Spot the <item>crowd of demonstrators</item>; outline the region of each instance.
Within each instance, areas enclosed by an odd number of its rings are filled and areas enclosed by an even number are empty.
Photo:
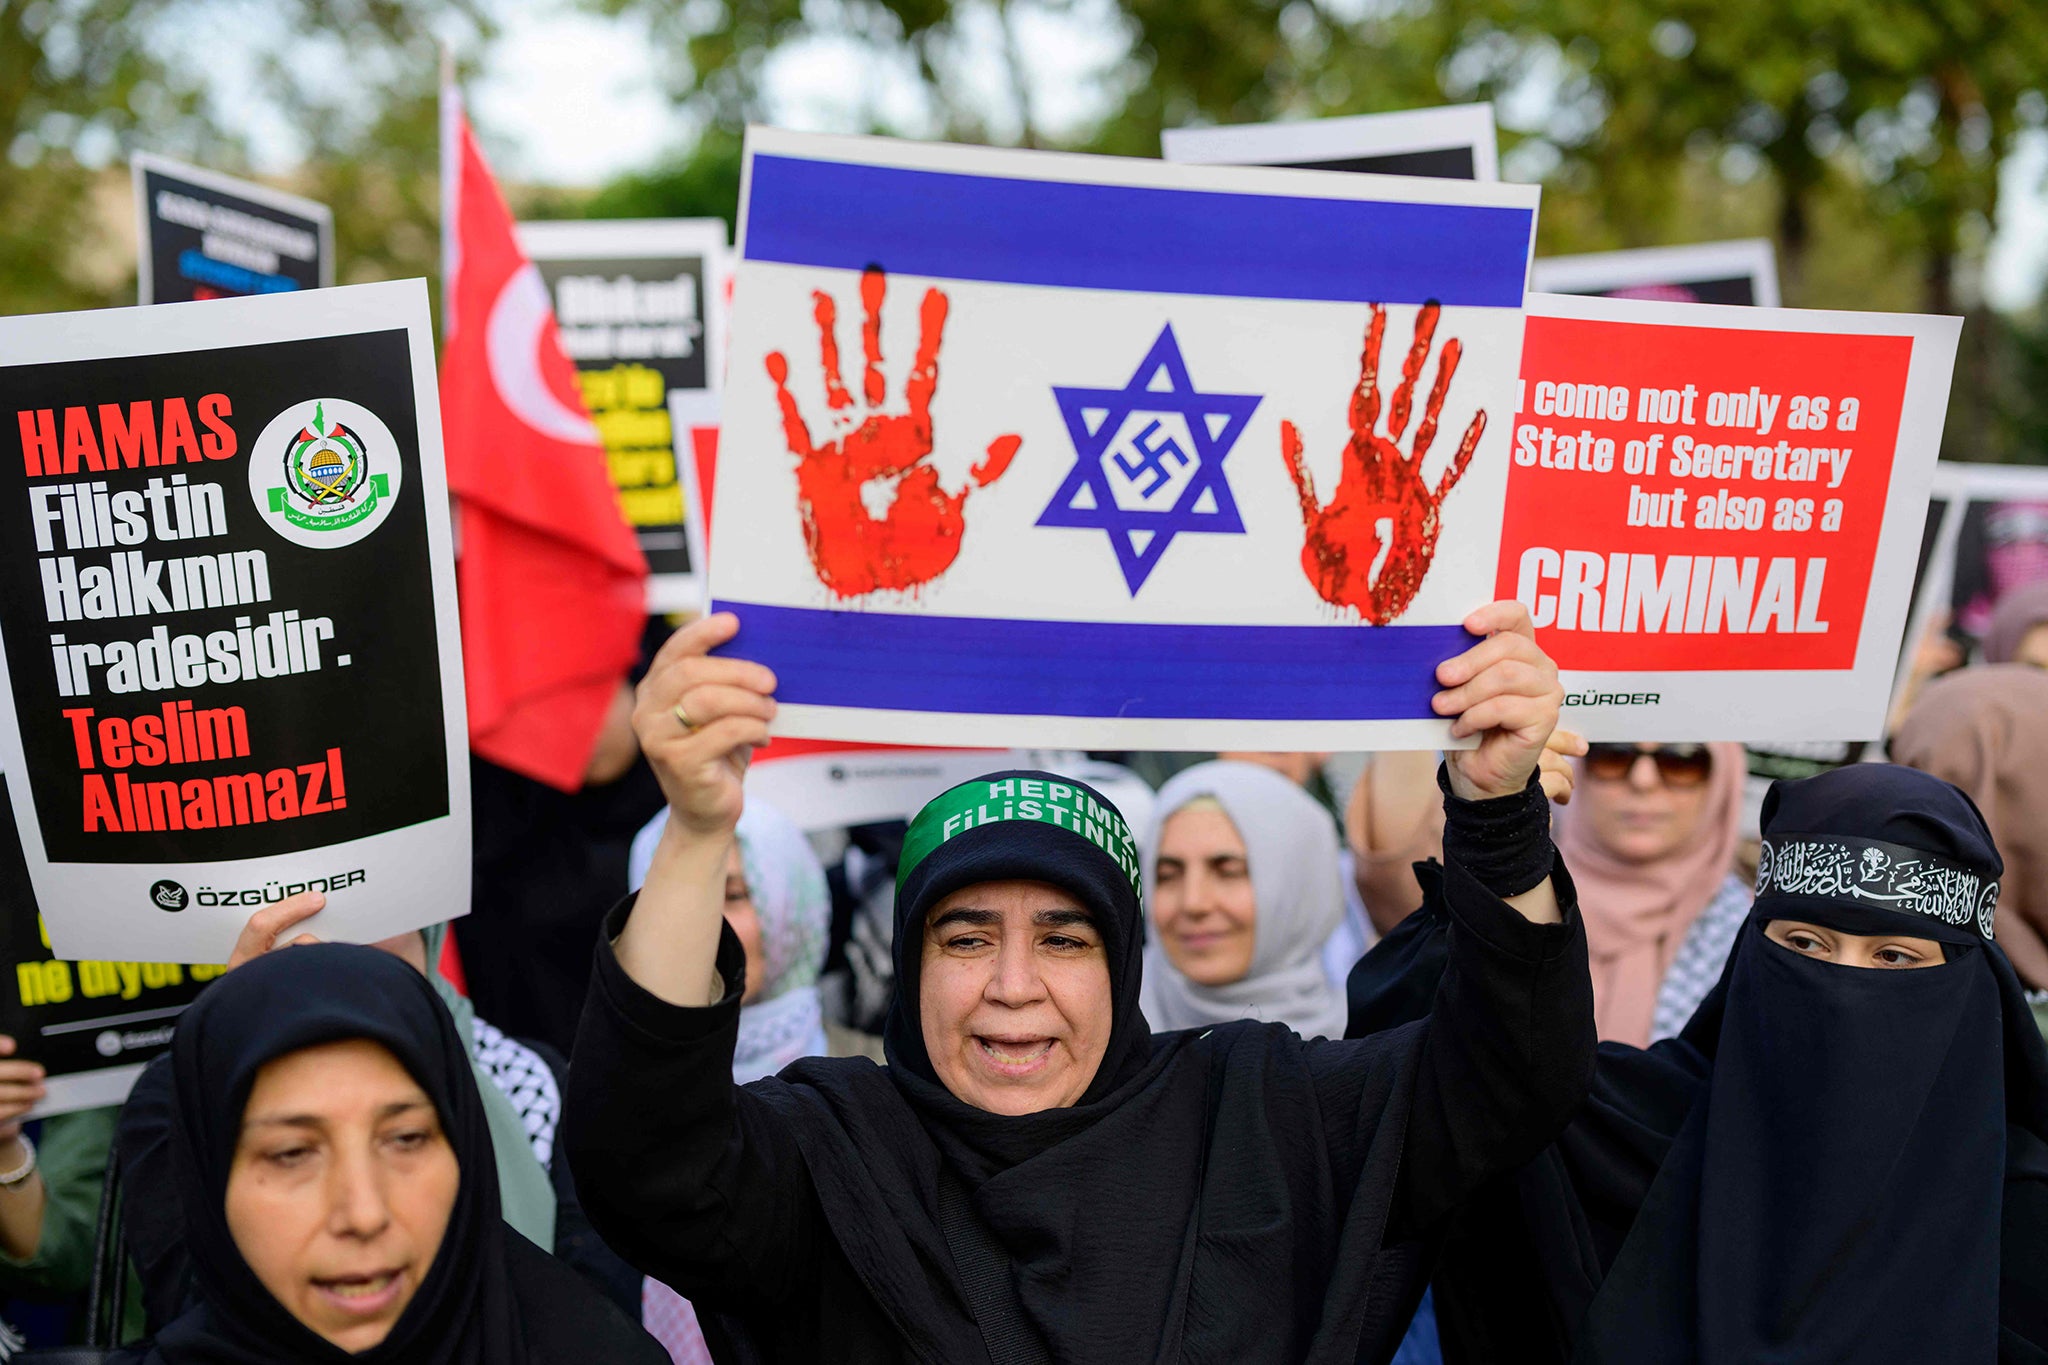
[[[112,1150],[124,1172],[123,1239],[134,1267],[122,1326],[134,1360],[672,1360],[1296,1360],[1483,1361],[2048,1359],[2048,1053],[2048,845],[2048,583],[2008,590],[1986,618],[1979,662],[1948,658],[1919,681],[1879,763],[1776,786],[1764,814],[1759,897],[1742,873],[1744,755],[1739,744],[1588,744],[1554,728],[1557,693],[1503,693],[1475,751],[1378,754],[1340,787],[1325,754],[1119,757],[1168,775],[1156,794],[1130,770],[1071,754],[981,780],[1068,791],[1103,839],[1017,817],[947,835],[948,793],[912,819],[819,839],[740,791],[746,755],[773,715],[772,679],[705,650],[735,629],[724,617],[677,631],[605,726],[583,795],[480,779],[476,908],[457,928],[467,995],[440,974],[449,925],[307,957],[315,894],[264,909],[125,1105],[21,1122],[46,1095],[40,1065],[0,1039],[0,1296],[77,1300],[90,1273],[102,1178]],[[1789,886],[1782,849],[1821,840],[2000,884],[1994,934]],[[1477,623],[1496,640],[1444,666],[1448,716],[1476,706],[1510,657],[1540,661],[1519,608],[1500,603]],[[1920,1263],[1944,1266],[1927,1319],[1970,1324],[1938,1350],[1914,1330],[1871,1331]]]
[[[577,902],[520,949],[513,913],[459,925],[470,996],[439,973],[448,925],[357,948],[309,946],[316,893],[264,909],[123,1108],[41,1120],[35,1160],[18,1122],[45,1093],[39,1066],[0,1043],[0,1289],[65,1297],[83,1289],[110,1143],[122,1164],[132,1360],[528,1360],[1106,1360],[1674,1361],[2048,1358],[2048,1064],[2024,994],[2048,984],[2048,909],[2036,788],[2048,766],[2048,592],[2004,598],[1979,664],[1927,682],[1890,742],[1900,768],[1868,764],[1777,787],[1765,811],[1762,897],[1737,877],[1744,761],[1737,744],[1587,744],[1554,729],[1558,692],[1518,607],[1500,603],[1475,622],[1492,640],[1444,666],[1445,715],[1490,707],[1477,750],[1374,756],[1333,814],[1327,755],[1234,754],[1177,768],[1155,795],[1122,767],[1094,765],[1117,795],[1048,771],[980,779],[1068,793],[1099,837],[1021,817],[949,828],[959,789],[874,840],[838,840],[829,876],[814,840],[762,800],[740,801],[745,758],[775,710],[765,670],[707,652],[735,623],[701,620],[670,637],[593,766],[599,826],[577,820],[524,848],[479,827],[479,863],[522,864]],[[1771,879],[1778,851],[1803,839],[1909,854],[2001,887],[1995,947],[1972,927],[1832,900]],[[1936,1314],[1985,1338],[1944,1357],[1911,1331],[1870,1331],[1929,1254],[1945,1269]],[[558,959],[573,936],[598,968],[572,991]],[[504,1032],[471,999],[524,1002]],[[574,1007],[574,1067],[554,1044]],[[834,956],[854,989],[823,988]]]

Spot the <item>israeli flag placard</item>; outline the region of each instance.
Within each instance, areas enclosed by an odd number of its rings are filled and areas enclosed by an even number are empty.
[[[1262,168],[1233,168],[796,134],[750,130],[710,566],[713,607],[741,617],[731,653],[768,664],[779,676],[777,735],[893,743],[1142,749],[1433,747],[1446,737],[1430,708],[1435,665],[1471,644],[1458,622],[1493,595],[1538,191],[1534,187]]]

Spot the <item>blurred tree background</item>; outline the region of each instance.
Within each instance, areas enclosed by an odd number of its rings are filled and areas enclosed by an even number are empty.
[[[266,0],[254,7],[231,0],[0,0],[0,313],[132,303],[135,287],[133,242],[109,243],[109,221],[127,223],[95,208],[108,196],[126,196],[126,153],[145,148],[232,173],[247,173],[248,151],[227,100],[253,96],[267,100],[309,151],[304,166],[283,187],[336,206],[337,278],[344,283],[436,273],[438,35],[452,36],[470,68],[493,36],[492,18],[483,0]],[[216,80],[207,40],[228,25],[251,62],[247,88],[229,92]]]
[[[2039,301],[2017,314],[1987,308],[1981,284],[2001,183],[2021,138],[2048,127],[2048,5],[2031,0],[578,0],[586,9],[644,25],[662,59],[667,90],[697,134],[668,160],[589,191],[512,191],[524,216],[736,216],[742,127],[777,116],[770,79],[778,56],[822,47],[855,52],[864,78],[833,107],[844,129],[1155,156],[1162,127],[1325,116],[1490,98],[1499,112],[1505,174],[1545,185],[1539,250],[1546,254],[1763,235],[1776,241],[1788,305],[1957,312],[1968,317],[1945,444],[1951,458],[2048,463],[2048,324]],[[22,311],[126,301],[133,283],[84,268],[107,252],[79,229],[100,166],[148,132],[148,145],[236,170],[244,152],[227,133],[203,66],[152,44],[170,0],[0,0],[0,106],[9,143],[0,171],[0,310]],[[343,280],[435,273],[434,34],[449,34],[471,66],[487,54],[493,31],[487,0],[274,0],[261,81],[311,149],[291,188],[335,204]],[[1048,115],[1050,79],[1032,63],[1057,24],[1101,30],[1109,57],[1089,77],[1090,115],[1080,123]],[[346,84],[304,79],[314,69],[349,71]]]

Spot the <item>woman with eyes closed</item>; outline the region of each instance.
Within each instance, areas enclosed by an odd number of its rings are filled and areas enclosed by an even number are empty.
[[[1143,1007],[1148,1023],[1160,1032],[1245,1019],[1284,1023],[1305,1038],[1342,1036],[1345,1022],[1345,1001],[1323,970],[1320,950],[1343,916],[1342,870],[1336,828],[1322,806],[1295,782],[1268,767],[1226,760],[1201,764],[1178,773],[1162,787],[1147,839],[1152,938],[1145,954]]]
[[[1539,1150],[1580,1097],[1592,1047],[1589,988],[1570,884],[1551,847],[1537,764],[1563,694],[1519,604],[1498,602],[1464,622],[1479,643],[1439,667],[1435,710],[1476,741],[1439,774],[1447,793],[1445,912],[1453,923],[1441,1007],[1417,1026],[1364,1042],[1305,1041],[1284,1024],[1242,1021],[1155,1035],[1140,1003],[1144,972],[1141,858],[1116,808],[1084,784],[1041,772],[994,773],[941,794],[909,825],[894,906],[897,995],[885,1028],[886,1068],[863,1058],[809,1058],[745,1086],[731,1076],[746,981],[744,950],[720,912],[746,757],[775,716],[774,675],[747,660],[741,622],[721,613],[679,630],[642,686],[635,724],[671,811],[642,891],[608,919],[570,1074],[568,1146],[586,1208],[610,1245],[693,1300],[715,1358],[752,1362],[961,1363],[1233,1361],[1233,1365],[1349,1365],[1390,1355],[1422,1292],[1423,1242],[1474,1184]]]
[[[540,1365],[569,1361],[666,1365],[660,1348],[575,1273],[502,1222],[489,1128],[469,1056],[450,1015],[422,975],[388,953],[367,947],[320,944],[267,953],[214,983],[183,1015],[171,1052],[174,1095],[170,1162],[198,1292],[196,1305],[122,1360],[154,1365],[312,1365],[348,1361],[462,1365]]]
[[[1763,1361],[1853,1362],[1857,1365],[2037,1365],[2048,1358],[2048,1058],[2011,965],[1990,936],[2002,862],[1981,814],[1961,790],[1910,768],[1865,763],[1773,787],[1764,804],[1757,894],[1720,982],[1680,1035],[1644,1050],[1604,1043],[1590,1099],[1557,1142],[1532,1164],[1474,1198],[1453,1222],[1435,1289],[1447,1365],[1521,1361],[1533,1365],[1748,1365]]]

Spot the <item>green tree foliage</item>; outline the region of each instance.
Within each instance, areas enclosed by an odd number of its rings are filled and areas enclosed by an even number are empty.
[[[742,146],[740,136],[716,124],[705,132],[686,156],[653,170],[628,174],[615,179],[582,205],[580,216],[598,218],[720,217],[725,220],[729,237],[735,231],[742,169]]]
[[[144,37],[168,8],[168,0],[0,0],[0,206],[0,311],[22,313],[109,303],[122,284],[90,269],[90,252],[107,244],[96,239],[91,208],[97,166],[144,128],[171,144],[213,142],[204,113],[203,90],[148,52]]]
[[[99,228],[107,215],[94,199],[121,185],[125,153],[143,146],[229,171],[246,171],[246,155],[204,67],[180,42],[210,21],[188,0],[0,0],[0,132],[8,154],[0,163],[0,312],[26,312],[133,302],[133,274],[109,276],[105,263],[126,256]],[[335,206],[337,251],[343,281],[436,273],[437,35],[458,37],[473,51],[489,40],[491,23],[481,0],[279,0],[265,8],[256,68],[260,91],[309,148],[305,167],[287,187]]]
[[[1776,195],[1774,233],[1796,303],[1825,196],[1844,189],[1862,197],[1867,218],[1920,266],[1922,307],[1955,312],[1958,263],[1983,245],[1996,202],[1997,170],[2021,128],[2043,121],[2042,88],[2048,80],[2048,9],[2034,0],[1752,0],[1443,0],[1463,38],[1450,66],[1472,93],[1499,93],[1540,74],[1558,93],[1535,135],[1598,201],[1612,229],[1630,241],[1667,240],[1684,226],[1673,221],[1675,178],[1688,163],[1709,159],[1740,180],[1762,174]]]
[[[1154,156],[1163,126],[1332,115],[1491,97],[1503,111],[1510,168],[1546,184],[1540,249],[1551,254],[1767,234],[1776,241],[1789,304],[1970,313],[1945,446],[1953,456],[2047,459],[2048,399],[2037,378],[2048,331],[2038,319],[1994,319],[1979,306],[1973,287],[1995,216],[1999,169],[2023,129],[2048,123],[2048,7],[2039,0],[1114,0],[1097,8],[1122,29],[1126,51],[1101,77],[1109,113],[1068,141],[1090,150]],[[853,43],[885,71],[917,83],[928,116],[919,127],[869,118],[879,131],[1040,144],[1016,32],[1020,15],[1073,12],[1075,0],[744,0],[586,0],[600,9],[646,18],[673,62],[676,97],[723,137],[766,112],[763,81],[772,54],[795,43]],[[681,182],[656,175],[614,187],[645,207],[683,201],[655,190]],[[1010,77],[1001,88],[986,88],[991,43]]]

